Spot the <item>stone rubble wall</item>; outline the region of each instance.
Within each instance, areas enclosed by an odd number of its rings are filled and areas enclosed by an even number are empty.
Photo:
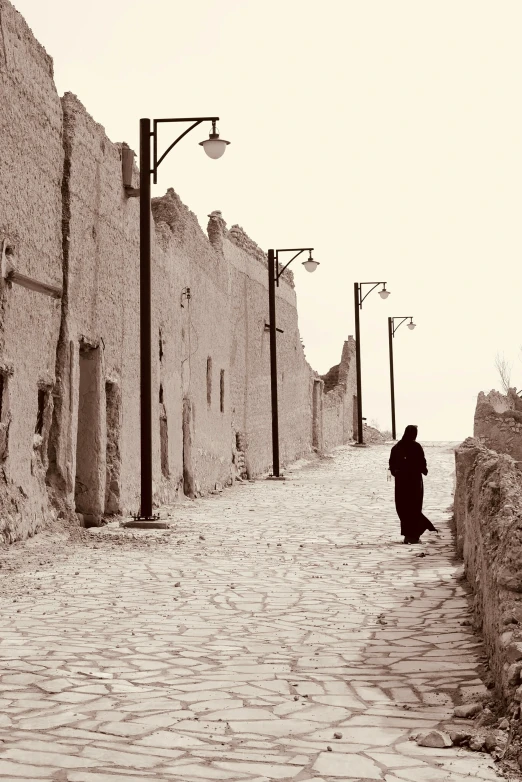
[[[0,249],[6,241],[6,257],[22,274],[63,289],[58,300],[13,284],[0,285],[0,541],[27,537],[57,514],[71,523],[99,523],[103,516],[138,512],[140,491],[139,270],[139,199],[130,196],[122,186],[122,143],[114,143],[72,92],[59,99],[53,80],[52,61],[8,0],[0,0],[0,161],[3,185],[0,194]],[[268,472],[272,462],[267,255],[237,224],[228,229],[219,211],[210,213],[207,233],[171,188],[162,197],[152,199],[153,423],[153,487],[155,504],[170,503],[183,494],[194,497],[221,489],[224,485]],[[355,344],[351,336],[345,344],[336,379],[324,394],[324,383],[306,361],[299,332],[293,274],[287,268],[276,291],[280,441],[281,465],[352,440]],[[139,172],[134,164],[132,185],[139,187]]]
[[[500,453],[510,454],[517,461],[522,461],[522,400],[517,394],[515,389],[509,389],[506,395],[493,390],[488,394],[479,393],[474,418],[474,437],[487,447]]]
[[[473,592],[475,624],[483,633],[490,664],[498,694],[506,706],[518,704],[522,699],[522,567],[522,476],[512,457],[506,454],[499,454],[487,448],[476,439],[468,438],[455,451],[456,472],[455,513],[457,554],[464,560],[465,574]]]

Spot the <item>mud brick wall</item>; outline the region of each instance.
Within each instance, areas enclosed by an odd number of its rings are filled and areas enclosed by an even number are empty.
[[[507,705],[522,701],[522,511],[522,476],[511,456],[490,451],[475,439],[469,437],[456,451],[456,476],[455,509],[457,552],[464,561],[465,573],[474,595],[474,614],[476,626],[482,629],[498,693]]]
[[[106,138],[103,128],[90,117],[76,96],[68,92],[62,100],[65,163],[63,184],[64,276],[65,293],[57,364],[61,379],[59,391],[60,404],[52,434],[56,456],[54,469],[61,482],[68,506],[87,516],[101,517],[105,511],[107,469],[111,467],[111,455],[107,464],[107,400],[117,405],[118,410],[109,409],[109,427],[134,419],[139,437],[139,408],[132,387],[139,375],[138,356],[134,346],[140,343],[136,318],[139,284],[136,260],[138,249],[138,204],[126,199],[118,180],[121,168],[119,147]],[[121,466],[120,485],[111,500],[113,511],[120,509],[122,497],[129,500],[137,494],[139,478],[139,442],[123,425],[119,449],[128,455]]]
[[[62,211],[61,188],[63,165],[63,152],[61,135],[62,115],[60,101],[53,80],[53,61],[33,36],[22,16],[6,0],[0,1],[0,251],[4,250],[3,266],[10,262],[19,273],[60,288],[62,284]],[[52,517],[45,480],[47,465],[47,442],[53,407],[53,387],[55,380],[56,343],[60,325],[60,301],[0,279],[0,540],[12,541],[32,534]]]
[[[323,448],[328,450],[348,442],[353,438],[353,401],[356,394],[356,371],[355,356],[356,346],[354,338],[350,336],[344,344],[340,363],[330,369],[328,373],[321,378],[324,382],[323,403]]]
[[[170,375],[169,441],[172,428],[176,452],[176,468],[183,476],[183,399],[188,420],[191,444],[190,455],[185,454],[185,469],[189,482],[193,480],[193,493],[197,496],[231,482],[233,442],[231,420],[230,381],[230,359],[229,268],[220,248],[211,242],[200,226],[195,215],[183,204],[173,190],[169,189],[165,197],[153,199],[153,211],[157,236],[161,227],[165,229],[163,285],[167,292],[163,310],[175,313],[174,320],[163,319],[162,331],[168,340],[169,350],[163,361],[165,368],[175,365],[175,375]],[[210,236],[213,228],[211,219],[209,230]]]
[[[268,268],[266,255],[245,233],[239,226],[235,225],[223,236],[223,252],[230,266],[231,277],[230,300],[231,335],[232,417],[234,429],[245,434],[246,456],[252,474],[259,474],[270,469],[272,461],[270,373],[268,296]],[[313,371],[305,358],[297,325],[296,298],[291,270],[286,270],[276,290],[276,325],[281,331],[277,335],[279,424],[281,465],[286,464],[312,450],[312,397]]]
[[[126,193],[122,179],[122,143],[114,143],[72,92],[59,99],[54,85],[52,61],[8,0],[0,0],[0,163],[2,178],[0,197],[0,246],[5,248],[4,271],[10,263],[22,274],[62,289],[58,299],[0,281],[0,539],[11,540],[29,535],[57,514],[72,523],[97,523],[105,516],[139,511],[140,491],[139,244],[139,200]],[[170,503],[182,494],[195,497],[220,488],[241,476],[253,477],[272,469],[267,254],[237,224],[228,229],[219,211],[210,213],[206,234],[173,189],[152,200],[153,490],[155,504]],[[352,440],[355,342],[349,338],[337,369],[326,385],[305,359],[299,332],[292,270],[285,271],[276,290],[280,439],[281,465]],[[139,172],[134,165],[133,186],[139,188]]]
[[[517,395],[515,389],[509,389],[507,396],[493,390],[486,396],[482,391],[478,397],[474,419],[474,436],[487,447],[500,453],[510,454],[516,461],[522,461],[522,400]]]

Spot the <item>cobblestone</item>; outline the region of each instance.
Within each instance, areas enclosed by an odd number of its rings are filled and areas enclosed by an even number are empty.
[[[469,614],[466,596],[458,579],[448,519],[453,487],[454,452],[446,445],[426,449],[430,470],[426,483],[425,512],[442,532],[418,546],[402,546],[393,503],[393,484],[385,481],[389,446],[338,449],[334,458],[292,468],[284,482],[246,482],[211,498],[171,506],[171,529],[151,531],[124,530],[115,524],[91,531],[88,543],[73,545],[67,555],[22,573],[2,572],[0,622],[0,777],[68,782],[199,782],[204,780],[326,782],[342,780],[379,780],[383,782],[491,780],[501,779],[490,756],[456,747],[418,747],[411,737],[449,723],[455,706],[487,692],[478,675],[481,642],[463,621]]]

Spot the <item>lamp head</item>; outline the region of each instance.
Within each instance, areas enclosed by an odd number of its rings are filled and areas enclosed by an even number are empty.
[[[224,154],[226,147],[230,142],[220,138],[218,132],[216,132],[216,122],[212,121],[213,128],[209,135],[209,139],[203,141],[199,143],[204,149],[208,156],[213,159],[218,159]]]
[[[383,289],[379,293],[382,299],[386,299],[390,294],[390,292],[386,290],[385,283]]]
[[[413,323],[413,321],[408,324],[407,324],[409,329],[412,330],[416,327],[416,324]]]
[[[319,264],[319,262],[315,261],[312,256],[312,252],[310,249],[309,254],[309,258],[305,261],[302,264],[308,272],[314,272]]]

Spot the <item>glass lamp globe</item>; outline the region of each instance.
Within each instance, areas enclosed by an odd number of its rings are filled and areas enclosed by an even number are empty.
[[[314,260],[314,259],[310,257],[310,258],[303,262],[302,264],[308,272],[314,272],[319,264],[320,263]]]
[[[208,156],[213,159],[218,159],[224,154],[226,147],[230,142],[220,138],[218,133],[211,132],[208,139],[199,143],[204,149]]]
[[[390,294],[391,293],[384,288],[383,290],[379,292],[379,296],[380,295],[382,299],[386,299]]]
[[[408,323],[408,328],[411,330],[413,330],[416,326],[417,325],[412,322],[409,325]]]

